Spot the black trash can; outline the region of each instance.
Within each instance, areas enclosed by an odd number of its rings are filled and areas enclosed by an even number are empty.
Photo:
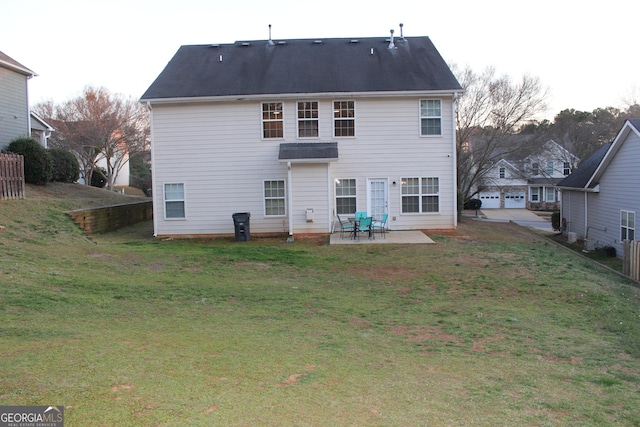
[[[236,242],[246,241],[250,241],[250,213],[246,212],[242,213],[235,213],[232,215],[234,222],[235,234],[235,238]]]

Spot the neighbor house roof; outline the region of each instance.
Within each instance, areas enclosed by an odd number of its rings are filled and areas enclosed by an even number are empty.
[[[428,91],[461,92],[462,88],[428,37],[395,38],[392,48],[388,37],[352,39],[341,38],[321,39],[267,40],[208,45],[189,45],[180,47],[166,67],[143,95],[141,100],[152,100],[201,97],[239,97],[255,95],[294,94],[328,94],[382,92],[423,92]]]
[[[591,156],[574,172],[558,184],[558,187],[570,189],[577,189],[590,190],[596,188],[602,175],[613,158],[616,154],[627,137],[632,131],[640,136],[640,119],[628,119],[618,133],[613,142],[603,145],[598,151]]]
[[[36,73],[21,64],[2,52],[0,52],[0,66],[6,68],[24,75],[30,77],[36,76]]]

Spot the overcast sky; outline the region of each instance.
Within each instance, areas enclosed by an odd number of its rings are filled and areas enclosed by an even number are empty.
[[[143,94],[182,44],[232,43],[237,40],[267,39],[271,23],[273,39],[388,36],[392,27],[399,35],[399,22],[404,23],[404,37],[429,36],[445,60],[461,67],[469,64],[477,73],[489,66],[517,81],[526,73],[540,78],[551,94],[547,119],[567,108],[590,111],[601,106],[625,107],[624,99],[640,100],[640,57],[636,52],[639,36],[637,18],[640,14],[640,2],[636,0],[611,0],[595,3],[573,0],[503,1],[466,0],[429,2],[423,0],[371,1],[259,1],[185,0],[168,2],[163,0],[112,0],[108,2],[94,2],[90,0],[1,0],[0,5],[0,50],[39,75],[29,82],[31,104],[50,99],[57,103],[78,96],[86,85],[107,87],[110,91],[138,98]]]

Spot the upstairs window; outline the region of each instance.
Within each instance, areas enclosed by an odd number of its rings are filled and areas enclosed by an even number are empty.
[[[550,162],[547,162],[546,172],[548,176],[553,176],[554,174],[554,162],[552,161],[548,161]]]
[[[265,216],[285,216],[285,180],[268,180],[264,182],[264,196]]]
[[[356,213],[356,179],[337,179],[335,182],[336,206],[336,211],[338,215],[342,214],[344,215]]]
[[[354,101],[334,101],[334,137],[355,137],[355,105]]]
[[[506,168],[502,167],[500,167],[499,170],[499,178],[506,178]]]
[[[401,182],[402,186],[402,213],[426,213],[439,212],[439,178],[435,177],[413,177],[409,178],[402,178]]]
[[[283,138],[283,107],[282,103],[277,102],[275,103],[262,103],[262,117],[263,137],[264,139],[279,138]]]
[[[539,175],[539,163],[535,162],[533,163],[532,164],[532,168],[531,173],[532,171],[532,175]]]
[[[621,213],[621,222],[620,220],[621,228],[621,241],[626,239],[631,240],[635,240],[635,212],[630,211],[626,211],[622,210]]]
[[[312,102],[298,102],[297,106],[298,128],[298,138],[318,137],[318,102],[314,101]]]
[[[442,121],[441,110],[441,100],[420,100],[421,133],[422,136],[441,135],[441,125]]]
[[[564,162],[563,165],[563,174],[564,176],[568,176],[571,172],[570,162]]]
[[[185,208],[184,185],[183,183],[168,183],[164,185],[164,192],[165,214],[165,219],[180,219],[185,218]]]

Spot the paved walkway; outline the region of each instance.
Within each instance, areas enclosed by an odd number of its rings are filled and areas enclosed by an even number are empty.
[[[483,209],[478,211],[478,218],[476,219],[498,222],[514,222],[522,226],[528,227],[547,232],[553,232],[550,219],[552,217],[547,213],[541,213],[540,215],[526,209]],[[465,211],[467,214],[472,211]]]
[[[384,238],[378,233],[375,234],[375,239],[371,240],[367,238],[366,234],[361,235],[359,240],[350,239],[349,235],[347,232],[342,239],[339,231],[332,233],[330,237],[330,245],[345,244],[396,244],[431,244],[436,243],[423,232],[416,230],[408,230],[406,231],[387,231]]]

